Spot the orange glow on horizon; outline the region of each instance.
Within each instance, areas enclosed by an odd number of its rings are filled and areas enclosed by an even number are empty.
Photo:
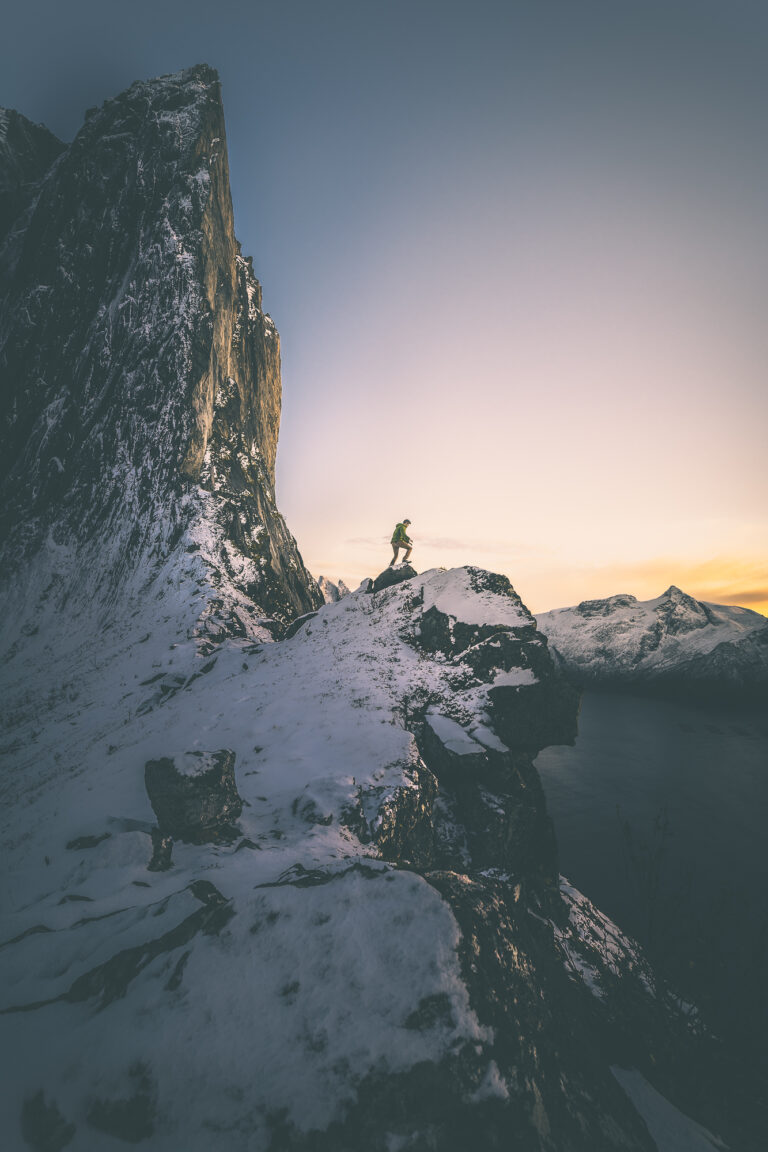
[[[641,600],[653,599],[660,595],[671,585],[675,585],[699,601],[743,607],[768,617],[768,560],[722,556],[698,563],[670,558],[658,558],[636,565],[603,565],[590,569],[580,569],[576,582],[583,587],[588,586],[599,590],[582,597],[582,599],[598,599],[621,592],[629,592]],[[553,604],[549,607],[563,607],[568,605]]]
[[[446,538],[421,540],[415,535],[414,563],[418,572],[434,567],[455,567],[472,564],[506,574],[531,611],[536,614],[620,593],[630,593],[642,601],[657,598],[673,583],[698,601],[743,607],[768,617],[768,559],[720,556],[698,563],[671,557],[660,557],[636,564],[569,565],[555,554],[516,555],[499,543],[462,543]],[[389,546],[372,539],[356,539],[347,542],[347,564],[340,556],[329,562],[305,554],[305,560],[315,576],[323,575],[332,580],[343,579],[353,590],[365,576],[375,576],[389,561]]]

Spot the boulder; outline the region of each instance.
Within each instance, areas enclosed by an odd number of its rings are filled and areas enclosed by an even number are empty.
[[[235,832],[232,824],[241,814],[243,803],[237,791],[234,771],[235,753],[227,748],[211,752],[194,751],[185,753],[177,763],[171,758],[147,761],[145,768],[145,786],[158,822],[160,834],[193,843],[207,843],[231,839]]]
[[[417,576],[417,572],[408,564],[403,564],[396,567],[389,566],[375,578],[370,588],[370,592],[376,592],[395,585]]]

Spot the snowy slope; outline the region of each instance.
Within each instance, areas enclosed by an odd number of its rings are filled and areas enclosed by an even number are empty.
[[[761,692],[768,688],[768,620],[750,609],[699,602],[673,586],[656,599],[641,602],[631,595],[619,595],[541,614],[536,619],[562,667],[578,682],[687,682],[705,687]]]
[[[189,580],[160,582],[167,595],[145,601],[138,638],[131,618],[84,645],[74,621],[64,684],[61,662],[39,660],[34,693],[7,719],[3,805],[2,1029],[14,1059],[4,1078],[0,1125],[23,1148],[30,1132],[73,1133],[73,1149],[101,1152],[127,1140],[153,1150],[407,1148],[430,1136],[440,1148],[462,1148],[469,1128],[490,1141],[524,1138],[531,1147],[650,1148],[641,1121],[611,1076],[602,1030],[590,1022],[601,1005],[614,1017],[613,986],[631,984],[642,1001],[643,1043],[654,1027],[686,1044],[691,1022],[664,1002],[635,947],[567,885],[558,898],[554,842],[531,757],[543,739],[567,739],[575,701],[558,679],[532,619],[504,579],[473,569],[430,572],[372,596],[358,591],[324,607],[288,640],[258,644],[231,637],[206,656],[190,630]],[[195,753],[233,752],[236,782],[244,806],[236,828],[207,842],[173,842],[170,860],[150,871],[158,826],[144,783],[145,763],[171,757],[183,774],[195,773]],[[563,1019],[579,1022],[575,1043]]]

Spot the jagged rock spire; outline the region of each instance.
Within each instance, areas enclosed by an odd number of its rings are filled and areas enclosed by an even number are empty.
[[[114,598],[133,574],[179,550],[199,550],[210,569],[219,600],[228,590],[255,603],[261,615],[284,621],[322,601],[274,504],[274,470],[281,401],[279,338],[272,320],[262,311],[260,287],[235,238],[222,101],[217,73],[202,65],[136,85],[89,114],[80,132],[43,179],[33,207],[0,255],[0,281],[4,295],[0,330],[0,373],[9,396],[0,431],[3,536],[9,540],[4,565],[16,569],[52,542],[91,557],[72,578],[89,596]]]
[[[0,245],[4,241],[13,223],[27,206],[34,195],[39,181],[55,159],[66,146],[42,125],[35,124],[14,110],[0,107]]]

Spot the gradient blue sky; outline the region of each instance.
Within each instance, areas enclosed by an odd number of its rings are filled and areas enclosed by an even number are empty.
[[[767,381],[768,205],[768,5],[750,0],[536,0],[459,4],[444,0],[229,2],[33,0],[4,15],[0,63],[0,100],[71,140],[86,110],[137,80],[206,61],[219,70],[223,83],[237,232],[264,285],[264,302],[282,334],[284,398],[277,500],[312,571],[352,583],[384,566],[393,522],[410,516],[417,568],[473,562],[506,573],[534,612],[620,591],[653,597],[673,581],[699,597],[768,609]]]

